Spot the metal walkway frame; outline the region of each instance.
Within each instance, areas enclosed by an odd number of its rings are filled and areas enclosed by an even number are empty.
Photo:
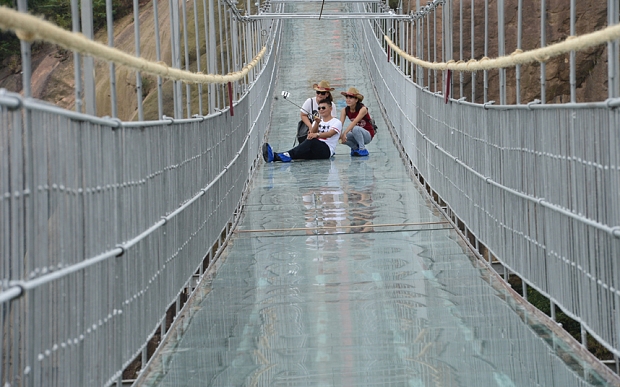
[[[32,97],[31,42],[22,41],[23,94],[0,90],[0,235],[3,345],[0,381],[14,385],[110,385],[122,383],[123,370],[138,362],[146,364],[151,357],[149,340],[157,335],[166,336],[173,321],[184,312],[184,302],[222,252],[238,220],[251,179],[260,162],[259,150],[270,121],[275,70],[279,47],[274,42],[288,2],[237,3],[211,0],[175,1],[153,3],[149,17],[156,21],[151,32],[142,26],[141,10],[135,6],[133,34],[136,57],[147,42],[158,49],[146,54],[172,68],[192,70],[190,57],[202,58],[195,71],[223,74],[240,70],[265,46],[270,50],[242,81],[200,85],[148,76],[140,71],[128,72],[135,85],[129,101],[116,98],[118,68],[75,52],[75,103],[72,111]],[[386,2],[348,2],[356,19],[364,8],[372,16],[364,26],[370,54],[370,71],[386,120],[418,179],[477,252],[491,264],[502,263],[504,278],[517,274],[524,282],[523,292],[532,287],[551,301],[551,319],[559,309],[581,325],[582,351],[591,335],[614,355],[612,362],[618,373],[620,349],[620,273],[616,257],[620,256],[620,208],[616,193],[620,191],[619,77],[618,41],[610,42],[605,48],[608,58],[608,100],[580,103],[573,83],[569,104],[552,104],[545,99],[511,104],[505,87],[510,73],[498,71],[499,102],[488,99],[490,71],[471,75],[472,83],[483,78],[482,87],[465,92],[466,77],[455,78],[445,90],[444,73],[417,68],[389,50],[383,35],[422,58],[447,61],[463,54],[462,39],[453,47],[452,37],[463,36],[462,16],[458,35],[449,21],[457,13],[447,1],[433,1],[410,15],[387,12]],[[94,34],[88,0],[80,13],[78,0],[72,0],[73,30],[91,38]],[[147,78],[156,91],[157,106],[150,117],[144,108]],[[607,0],[608,25],[618,24],[618,1]],[[119,113],[123,105],[136,105],[136,121]],[[97,101],[96,90],[110,87],[109,104]],[[570,34],[577,30],[575,1],[571,1]],[[573,53],[567,56],[572,79],[577,70]],[[505,37],[504,19],[498,16],[498,37]],[[158,29],[170,25],[170,44]],[[26,0],[18,0],[19,11],[28,12]],[[109,34],[107,45],[113,48],[116,38]],[[326,12],[328,23],[341,18]],[[442,38],[431,33],[441,24]],[[541,94],[549,87],[542,76]],[[540,45],[547,44],[544,27]],[[307,11],[300,19],[315,18]],[[108,26],[115,22],[108,12]],[[105,78],[108,86],[96,82]]]

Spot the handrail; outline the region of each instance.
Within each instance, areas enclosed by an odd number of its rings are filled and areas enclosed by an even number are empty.
[[[155,62],[131,55],[119,50],[91,40],[79,33],[73,33],[65,30],[53,24],[26,13],[19,12],[0,5],[0,29],[10,30],[15,32],[20,39],[26,41],[44,41],[58,45],[69,50],[111,62],[148,74],[159,76],[163,78],[193,84],[225,84],[243,79],[251,69],[255,67],[263,57],[267,50],[264,45],[260,52],[241,70],[224,75],[196,73],[169,67],[163,62]]]
[[[384,39],[391,48],[398,54],[408,61],[424,68],[434,70],[448,70],[468,72],[497,69],[511,67],[536,62],[545,62],[554,57],[574,51],[580,51],[588,48],[606,43],[620,38],[620,24],[606,27],[602,30],[579,36],[571,36],[562,42],[540,48],[527,51],[515,50],[512,54],[492,59],[485,57],[479,60],[471,59],[466,62],[461,60],[457,62],[453,60],[439,63],[426,61],[408,54],[395,44],[388,36],[384,36]]]

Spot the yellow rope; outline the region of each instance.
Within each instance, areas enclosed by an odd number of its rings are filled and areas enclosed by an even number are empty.
[[[433,70],[449,70],[467,72],[512,67],[517,65],[535,62],[545,62],[554,57],[573,51],[578,51],[605,43],[620,38],[620,24],[577,37],[573,36],[568,37],[565,41],[548,46],[524,52],[519,49],[509,55],[493,59],[486,57],[479,60],[471,59],[467,62],[461,61],[457,62],[453,60],[441,63],[425,61],[410,55],[403,51],[397,46],[386,36],[383,37],[393,51],[397,53],[408,61],[425,68]]]
[[[239,71],[224,75],[196,73],[168,67],[160,62],[154,62],[130,55],[119,50],[91,40],[80,33],[69,32],[51,23],[26,13],[22,13],[0,5],[0,29],[14,31],[19,38],[26,41],[40,40],[55,44],[70,50],[125,66],[138,71],[168,79],[190,83],[211,84],[209,83],[223,84],[240,80],[259,62],[266,52],[265,46],[253,60]]]

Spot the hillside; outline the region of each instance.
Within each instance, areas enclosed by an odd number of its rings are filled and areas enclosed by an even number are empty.
[[[37,43],[38,48],[33,55],[33,96],[68,109],[74,109],[75,103],[73,61],[73,54],[52,45]],[[599,46],[577,54],[577,100],[582,102],[603,100],[607,98],[607,69],[606,46]],[[470,3],[463,4],[464,24],[464,35],[460,37],[458,20],[453,24],[454,57],[458,59],[461,40],[463,47],[463,57],[481,59],[484,55],[484,43],[477,40],[484,35],[484,5],[480,2],[474,2],[474,31],[476,42],[475,50],[472,56],[469,19],[471,12]],[[569,60],[567,55],[547,61],[546,82],[546,102],[551,103],[570,102]],[[136,77],[133,71],[117,67],[116,72],[118,107],[118,117],[124,120],[135,120],[137,114]],[[547,0],[547,22],[546,32],[548,45],[563,40],[569,35],[570,8],[568,2],[561,0]],[[538,0],[523,0],[523,26],[522,50],[528,50],[540,47],[540,6]],[[605,4],[581,2],[577,4],[577,35],[604,28],[607,20]],[[141,4],[142,12],[140,16],[141,34],[141,56],[150,60],[156,60],[152,1],[146,0]],[[97,111],[98,116],[111,115],[109,64],[98,60],[96,69]],[[540,63],[521,67],[521,102],[526,103],[540,97]],[[115,22],[115,47],[129,53],[135,53],[133,15],[128,15]],[[168,1],[159,1],[158,6],[162,60],[170,65],[171,52],[169,10]],[[517,47],[517,0],[504,0],[506,31],[505,53],[512,53]],[[142,75],[145,119],[156,119],[158,115],[157,106],[157,81],[155,77]],[[0,87],[13,91],[21,91],[20,66],[17,57],[0,68]],[[489,71],[488,100],[499,100],[498,71]],[[172,116],[172,82],[163,82],[164,115]],[[191,70],[196,71],[196,54],[193,22],[188,28]],[[508,104],[516,101],[515,69],[508,69]],[[490,25],[489,36],[497,37],[494,19],[497,15],[497,0],[489,0]],[[464,96],[471,97],[472,77],[465,73],[462,92]],[[498,56],[498,42],[496,38],[488,40],[488,57]],[[481,75],[476,77],[477,102],[482,102],[483,79]],[[197,87],[192,86],[192,113],[197,112]],[[453,96],[459,97],[461,92],[459,77],[455,75]],[[97,33],[96,40],[107,44],[107,32],[104,28]],[[415,4],[415,0],[403,2],[403,12],[409,12]],[[193,20],[193,2],[186,2],[189,21]],[[452,0],[455,16],[459,14],[460,0]],[[441,57],[441,41],[437,45],[438,57]],[[431,54],[433,48],[424,47],[426,55]],[[205,29],[200,16],[198,29]],[[437,31],[441,31],[441,21],[437,19]],[[201,63],[206,63],[205,54],[201,53]],[[206,47],[203,36],[199,47]]]

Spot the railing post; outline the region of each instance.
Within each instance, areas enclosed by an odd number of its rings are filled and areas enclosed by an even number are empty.
[[[133,0],[134,14],[134,33],[136,57],[140,57],[141,53],[140,46],[140,28],[139,19],[140,15],[139,0]],[[143,100],[142,80],[140,71],[136,71],[136,93],[138,112],[138,118],[139,122],[144,120],[144,113],[142,100]]]
[[[96,104],[95,77],[94,58],[87,56],[83,59],[84,97],[86,105],[86,113],[90,115],[96,115]],[[81,12],[82,32],[85,37],[92,40],[94,39],[94,34],[92,10],[92,0],[81,0]]]
[[[616,98],[620,96],[620,61],[619,57],[620,53],[620,44],[618,40],[608,42],[607,46],[608,48],[607,52],[608,64],[608,98]],[[620,9],[620,5],[617,0],[608,0],[608,13],[608,26],[616,25],[619,23],[620,15],[619,17]]]
[[[522,5],[523,0],[518,0],[517,21],[517,49],[521,50],[522,44],[522,17],[523,3]],[[515,96],[516,100],[516,104],[521,104],[520,91],[521,69],[521,65],[517,65],[515,70],[516,74],[515,76],[516,78],[516,94]]]
[[[208,67],[207,71],[210,73],[217,73],[216,55],[215,24],[215,10],[213,0],[209,0],[208,11],[209,16],[208,53]],[[209,111],[210,113],[215,111],[216,89],[215,84],[209,84],[208,100],[209,102]]]
[[[546,25],[546,0],[541,0],[540,32],[541,33],[540,40],[540,46],[541,48],[546,46],[546,30],[545,32]],[[546,63],[541,61],[540,66],[540,99],[542,104],[546,104]]]
[[[156,53],[156,58],[158,62],[162,60],[161,57],[161,44],[159,28],[158,4],[158,0],[153,0],[154,22],[155,35]],[[161,76],[157,76],[158,110],[158,119],[161,120],[163,116],[163,82]]]
[[[471,48],[470,50],[472,59],[475,56],[475,16],[474,10],[475,6],[475,1],[471,1],[471,25],[470,23]],[[476,102],[476,72],[471,72],[471,102],[474,103]]]
[[[497,24],[498,34],[498,57],[501,57],[505,55],[505,34],[504,11],[504,0],[497,0],[497,10],[498,20]],[[499,71],[499,86],[500,104],[504,105],[507,103],[506,98],[506,69],[502,68]]]
[[[197,1],[193,0],[194,27],[195,37],[196,56],[196,60],[197,72],[202,72],[201,64],[200,43],[200,38],[198,18],[198,14]],[[203,110],[203,105],[202,101],[203,95],[203,87],[202,83],[197,85],[198,99],[198,112],[200,116],[204,115]]]
[[[109,65],[110,79],[110,95],[111,113],[110,113],[112,117],[118,117],[117,105],[116,82],[115,63],[110,61]],[[106,0],[106,16],[108,43],[108,47],[114,47],[114,28],[113,11],[112,0]],[[154,7],[156,8],[156,0],[154,0]]]
[[[484,17],[484,29],[485,33],[484,40],[484,56],[488,58],[488,50],[489,42],[488,43],[489,36],[488,29],[489,17],[488,19],[489,0],[485,0]],[[483,103],[488,103],[488,71],[484,69],[483,74]]]
[[[188,30],[186,2],[185,0],[181,0],[182,17],[183,39],[185,70],[189,72],[190,70],[189,58],[188,35],[187,28]],[[191,111],[191,87],[189,83],[185,83],[186,99],[186,117],[190,119],[192,115]]]
[[[81,70],[82,64],[81,55],[77,52],[73,52],[74,60],[74,72],[75,94],[75,110],[78,112],[82,112],[83,103],[83,99],[82,92],[83,91]],[[79,5],[78,0],[71,0],[72,28],[72,32],[80,32],[80,26]]]
[[[422,35],[423,31],[422,25],[423,21],[423,18],[418,18],[416,22],[416,56],[423,59],[423,39]],[[423,76],[424,68],[418,65],[416,68],[416,81],[418,85],[423,86],[424,77]],[[416,12],[419,12],[420,8],[420,0],[416,0]]]
[[[570,52],[570,67],[569,69],[570,73],[569,77],[570,87],[570,101],[575,104],[576,100],[576,53],[574,50]],[[575,0],[570,0],[570,35],[575,37],[576,33],[576,29],[575,25],[576,19],[576,4]]]
[[[453,59],[454,56],[453,51],[453,17],[452,2],[445,2],[442,8],[443,14],[442,21],[443,25],[442,32],[442,62],[447,62]],[[452,87],[452,72],[447,69],[445,76],[441,77],[446,81],[444,94],[445,103],[448,102]]]
[[[175,68],[180,69],[180,48],[179,23],[178,0],[169,0],[171,32],[170,36],[171,38],[171,57],[172,67]],[[173,81],[174,118],[182,118],[183,114],[182,100],[181,81]]]
[[[463,0],[459,0],[459,60],[463,60]],[[463,72],[459,72],[459,98],[463,98],[463,88],[464,76]],[[473,52],[471,56],[473,57]],[[473,7],[473,0],[472,5]]]

